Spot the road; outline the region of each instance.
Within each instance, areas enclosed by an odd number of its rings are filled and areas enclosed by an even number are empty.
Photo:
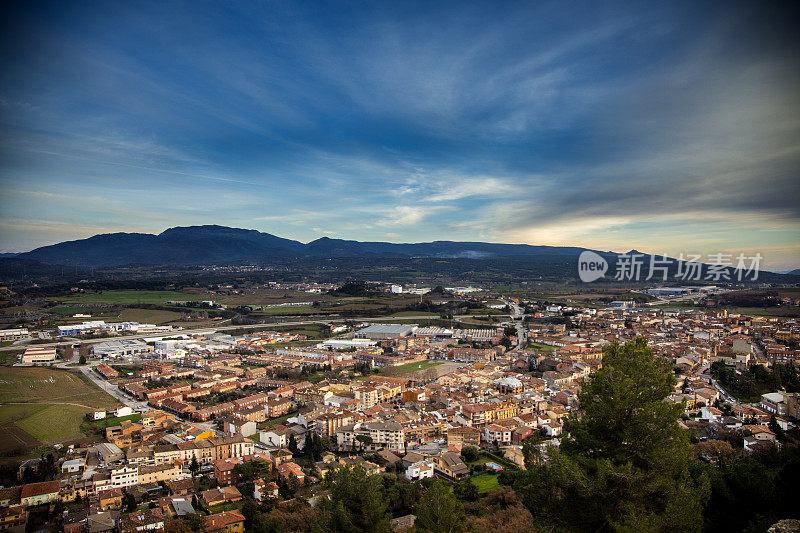
[[[726,289],[717,289],[717,290],[700,293],[693,293],[680,296],[671,297],[655,296],[657,300],[650,302],[648,302],[644,305],[651,306],[664,305],[689,301],[693,304],[696,304],[695,300],[699,300],[706,296],[722,294],[730,291]],[[645,291],[631,291],[633,292],[637,292],[650,295]]]
[[[99,387],[119,401],[123,404],[139,411],[149,409],[146,403],[135,400],[123,393],[119,388],[105,380],[92,370],[101,362],[93,361],[81,366],[75,367],[66,366],[73,362],[71,361],[57,364],[52,366],[67,370],[78,370],[86,376]],[[74,362],[77,362],[77,358],[73,356]]]
[[[526,334],[526,330],[523,319],[524,317],[523,308],[512,300],[501,300],[505,303],[512,309],[511,317],[512,321],[510,323],[516,326],[517,334],[517,347],[523,350],[527,342]]]
[[[127,395],[116,386],[110,383],[93,371],[94,367],[101,363],[97,361],[93,361],[78,367],[69,367],[67,362],[54,365],[55,367],[70,370],[79,370],[99,387],[124,405],[130,407],[136,411],[143,412],[153,409],[147,403],[136,400]],[[192,422],[193,425],[199,426],[216,432],[217,430],[213,422]]]

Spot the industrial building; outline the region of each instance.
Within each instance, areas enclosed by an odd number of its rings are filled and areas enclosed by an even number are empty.
[[[29,333],[27,328],[22,328],[20,329],[12,329],[0,330],[0,342],[28,339]]]
[[[383,340],[394,339],[407,336],[413,333],[417,329],[418,325],[414,324],[373,324],[355,333],[355,338],[363,338],[377,340]]]
[[[92,348],[93,355],[105,358],[128,357],[153,351],[153,347],[142,341],[138,340],[114,340],[95,344]]]
[[[27,348],[21,358],[21,364],[50,364],[56,361],[56,348],[33,348]]]

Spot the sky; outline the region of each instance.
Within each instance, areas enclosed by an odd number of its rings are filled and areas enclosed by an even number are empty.
[[[3,2],[0,11],[0,251],[26,251],[39,246],[109,232],[160,232],[169,227],[212,223],[263,231],[306,242],[323,236],[397,242],[456,240],[576,246],[620,252],[635,249],[652,253],[762,253],[767,269],[800,268],[800,44],[798,3],[762,2],[213,2],[185,2]]]

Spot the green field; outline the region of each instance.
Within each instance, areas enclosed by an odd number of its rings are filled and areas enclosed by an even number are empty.
[[[93,307],[70,305],[66,305],[62,306],[60,305],[46,310],[50,313],[67,317],[71,317],[75,314],[87,314],[93,316],[103,314],[107,314],[107,311]]]
[[[32,414],[23,419],[16,421],[16,425],[40,441],[52,442],[80,436],[80,426],[88,409],[72,405],[58,404],[60,405],[42,405]]]
[[[500,487],[497,479],[497,475],[491,474],[485,474],[471,478],[471,481],[477,486],[480,493],[485,493]]]
[[[100,428],[104,430],[108,427],[112,427],[120,424],[122,421],[129,420],[133,422],[137,422],[141,420],[141,413],[134,413],[134,414],[121,417],[109,417],[100,420],[92,421],[92,423],[97,425]]]
[[[208,299],[200,295],[174,291],[122,290],[109,290],[98,293],[72,295],[67,297],[52,298],[52,299],[74,304],[91,303],[103,303],[129,305],[138,303],[155,304],[165,303],[167,301],[198,301]]]
[[[0,427],[13,423],[33,415],[38,411],[46,407],[45,405],[39,404],[17,404],[15,405],[0,405]]]
[[[411,363],[394,367],[385,367],[380,370],[379,375],[390,376],[395,376],[421,370],[425,370],[432,367],[437,366],[443,363],[442,361],[420,361],[422,362]]]
[[[529,342],[526,348],[527,350],[547,352],[553,352],[556,348],[553,346],[543,344],[535,342]]]
[[[18,444],[31,445],[31,437],[42,442],[55,443],[81,436],[81,425],[85,419],[86,413],[99,409],[111,409],[119,404],[115,399],[98,388],[87,378],[81,374],[58,369],[38,367],[13,367],[0,369],[0,424],[11,436],[3,449],[12,449]]]

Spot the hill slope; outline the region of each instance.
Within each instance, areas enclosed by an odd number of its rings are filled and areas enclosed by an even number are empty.
[[[43,247],[17,255],[17,259],[29,259],[48,264],[102,267],[138,264],[145,265],[188,265],[242,262],[267,263],[280,259],[296,257],[429,257],[477,259],[506,258],[531,258],[545,256],[573,257],[579,255],[583,248],[443,241],[399,244],[384,242],[364,242],[325,238],[318,239],[307,244],[256,231],[212,225],[171,228],[157,235],[136,233],[119,233],[98,235],[85,239],[70,241]]]

